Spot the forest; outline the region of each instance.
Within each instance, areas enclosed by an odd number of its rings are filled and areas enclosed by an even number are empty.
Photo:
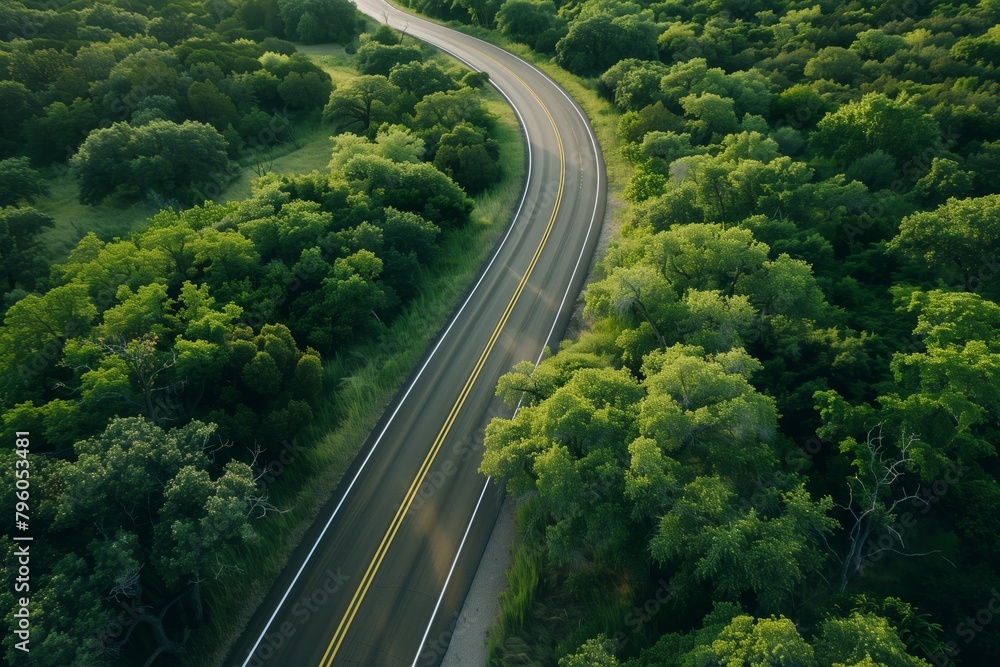
[[[511,47],[614,111],[593,116],[612,177],[616,231],[584,295],[584,328],[539,365],[520,363],[497,386],[516,414],[488,426],[482,467],[517,500],[517,543],[489,646],[491,665],[561,667],[816,666],[868,667],[989,665],[1000,652],[1000,462],[1000,258],[1000,2],[700,0],[405,0],[408,7]],[[0,254],[0,430],[6,443],[25,429],[33,433],[34,524],[51,547],[33,562],[33,665],[130,664],[188,655],[213,623],[211,599],[241,576],[223,556],[259,548],[268,521],[282,521],[266,463],[300,447],[295,438],[319,420],[331,372],[363,342],[382,337],[417,297],[411,277],[435,275],[448,243],[473,226],[474,199],[502,174],[498,120],[484,102],[484,76],[445,66],[411,38],[365,23],[347,0],[8,0],[0,9]],[[39,208],[61,169],[72,175],[81,205],[162,208],[126,235],[84,234],[59,261],[49,262],[44,235],[60,222]],[[216,194],[255,165],[260,144],[294,143],[310,122],[335,135],[327,168],[301,174],[260,173],[247,197],[214,202]],[[328,41],[342,45],[355,71],[337,81],[304,50]],[[6,628],[15,627],[14,569],[4,569],[0,603]],[[15,484],[4,475],[0,495],[13,507]],[[136,610],[126,628],[114,622],[123,608]],[[13,470],[15,453],[4,447],[0,464]],[[8,664],[29,664],[7,643]]]
[[[410,0],[409,6],[509,46],[549,71],[615,108],[617,114],[590,115],[598,127],[611,123],[616,145],[603,145],[611,173],[620,173],[618,229],[585,292],[584,329],[537,366],[524,361],[501,379],[497,391],[518,413],[488,426],[482,469],[517,498],[518,542],[490,640],[490,665],[581,667],[990,665],[1000,653],[1000,491],[997,446],[1000,429],[1000,264],[1000,2],[697,0],[686,1]]]
[[[0,337],[0,434],[12,444],[17,432],[31,432],[34,542],[45,546],[32,558],[31,654],[4,643],[6,665],[159,665],[221,640],[203,634],[232,621],[204,601],[234,586],[255,549],[281,551],[264,541],[265,522],[290,510],[274,497],[274,461],[303,455],[317,410],[346,412],[323,397],[338,364],[387,332],[430,278],[440,274],[445,248],[473,225],[474,199],[502,176],[496,118],[484,99],[485,76],[466,71],[387,27],[372,28],[347,0],[38,2],[28,0],[0,5],[0,107],[6,112],[0,135],[0,270],[3,280]],[[155,203],[161,210],[127,233],[109,239],[89,231],[61,261],[48,263],[44,232],[57,222],[36,207],[59,168],[70,170],[83,205]],[[249,197],[216,202],[212,196],[259,158],[256,147],[294,134],[312,122],[333,138],[326,168],[302,174],[277,174],[262,168]],[[295,45],[335,42],[352,69],[337,80]],[[6,629],[15,628],[15,567],[4,568],[0,601]],[[0,495],[14,507],[15,479],[4,474]],[[13,471],[16,452],[5,446],[0,458]],[[18,543],[8,540],[3,546],[8,564]]]

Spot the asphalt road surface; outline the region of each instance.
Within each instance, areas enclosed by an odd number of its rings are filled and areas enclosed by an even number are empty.
[[[475,69],[484,71],[515,108],[527,138],[529,159],[527,181],[520,209],[466,299],[387,410],[342,482],[235,646],[225,666],[328,667],[332,666],[399,667],[438,665],[493,526],[502,496],[497,486],[479,473],[484,427],[492,417],[511,413],[494,395],[497,378],[523,359],[537,360],[546,345],[556,345],[564,331],[596,245],[605,207],[605,171],[597,142],[579,106],[549,78],[519,58],[486,43],[400,11],[378,0],[357,0],[361,11],[445,50]]]

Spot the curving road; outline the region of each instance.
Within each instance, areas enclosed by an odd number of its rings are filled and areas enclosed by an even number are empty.
[[[493,416],[510,413],[494,395],[497,378],[522,359],[538,359],[546,345],[555,345],[563,333],[595,247],[605,208],[604,166],[596,139],[577,104],[546,76],[522,60],[494,46],[405,13],[379,0],[356,0],[361,11],[445,50],[474,68],[488,72],[491,81],[515,108],[527,138],[529,166],[521,207],[468,296],[389,407],[335,494],[303,541],[231,653],[226,666],[328,667],[332,666],[399,667],[438,665],[496,518],[500,499],[498,487],[477,472],[482,456],[483,428]]]

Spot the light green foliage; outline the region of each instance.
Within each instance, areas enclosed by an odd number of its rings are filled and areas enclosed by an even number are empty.
[[[636,438],[635,409],[642,390],[627,372],[594,368],[577,372],[569,382],[538,405],[522,408],[514,420],[493,422],[487,430],[482,471],[505,481],[511,489],[537,488],[543,508],[553,521],[546,531],[546,541],[552,557],[566,563],[581,551],[595,550],[614,558],[619,556],[623,541],[627,538],[627,512],[622,502],[625,469],[628,464],[628,444]]]
[[[925,660],[909,655],[905,646],[894,629],[885,619],[874,615],[855,612],[845,619],[830,618],[821,625],[820,634],[814,644],[817,658],[823,664],[841,664],[850,665],[875,663],[877,664],[924,667],[930,664]]]
[[[734,100],[719,96],[713,93],[703,93],[699,96],[691,95],[681,98],[680,103],[685,115],[693,118],[692,129],[701,136],[715,136],[719,139],[725,135],[735,132],[739,127],[736,115],[734,111]]]
[[[695,651],[691,658],[706,660],[716,660],[721,665],[767,665],[777,667],[811,667],[815,664],[813,650],[802,637],[792,621],[784,617],[756,618],[746,615],[735,616],[710,645]]]
[[[356,55],[355,64],[358,72],[364,75],[378,75],[388,77],[394,67],[421,61],[421,52],[418,46],[398,43],[387,44],[383,41],[363,35]]]
[[[998,33],[995,1],[967,7],[810,4],[705,0],[653,4],[592,0],[559,8],[568,30],[556,48],[556,63],[581,76],[619,111],[617,156],[604,146],[609,164],[623,156],[632,170],[610,192],[626,200],[619,237],[613,238],[586,291],[585,333],[537,369],[525,361],[502,378],[497,392],[524,412],[547,407],[587,369],[581,350],[637,379],[642,392],[626,463],[593,472],[578,464],[573,447],[526,419],[493,423],[486,461],[517,492],[547,490],[547,503],[531,530],[546,529],[546,562],[518,625],[508,620],[492,643],[490,665],[532,663],[601,664],[616,658],[630,667],[898,665],[943,664],[969,629],[969,610],[983,607],[982,590],[1000,585],[990,534],[996,531],[995,444],[1000,426],[996,354],[997,240],[994,236],[1000,97],[995,89]],[[599,549],[580,548],[567,561],[563,520],[569,496],[588,506],[597,480],[605,497],[614,496],[630,536],[612,560]],[[541,7],[511,0],[500,13],[503,33],[540,51]],[[987,664],[998,651],[995,629],[981,629],[956,660]],[[644,41],[619,36],[629,21],[653,28],[659,57],[643,55]],[[722,606],[699,629],[689,621],[720,600],[737,600],[752,611]],[[567,374],[556,372],[562,355],[584,366]],[[622,591],[634,591],[632,614],[616,605]],[[956,628],[950,639],[936,637],[941,628]],[[608,119],[597,111],[590,120],[606,127]],[[912,581],[934,581],[916,592]]]
[[[559,667],[617,667],[621,664],[615,656],[614,651],[614,643],[602,635],[588,641],[575,653],[559,659]]]
[[[879,148],[902,162],[913,159],[924,150],[931,147],[938,138],[937,122],[905,95],[893,100],[880,93],[869,93],[860,100],[846,105],[821,119],[812,138],[813,145],[823,153],[846,165]]]
[[[915,292],[906,308],[919,314],[914,334],[924,337],[926,350],[922,352],[897,353],[891,363],[899,393],[884,400],[909,426],[911,431],[918,432],[929,445],[920,452],[921,472],[928,478],[941,474],[950,455],[959,460],[969,461],[983,457],[995,457],[995,446],[982,432],[1000,419],[1000,397],[991,379],[1000,367],[1000,356],[996,343],[1000,328],[1000,306],[976,295],[934,291],[927,293]]]
[[[859,33],[850,48],[855,51],[863,58],[867,60],[884,60],[899,50],[906,47],[906,39],[899,35],[889,34],[879,29],[869,29]]]
[[[975,176],[973,172],[961,168],[958,162],[947,158],[933,157],[930,170],[915,183],[914,192],[925,205],[940,204],[950,198],[962,198],[973,194]]]
[[[415,61],[393,65],[390,71],[389,78],[390,83],[397,86],[403,91],[413,94],[417,99],[421,99],[431,94],[456,89],[455,81],[435,62],[424,63]]]
[[[699,477],[685,487],[671,509],[663,517],[658,532],[650,542],[650,552],[658,561],[678,564],[683,575],[714,584],[717,595],[724,599],[733,599],[752,590],[764,609],[776,610],[792,595],[805,578],[822,569],[822,534],[832,532],[837,522],[827,515],[832,509],[832,501],[828,498],[813,502],[801,482],[782,494],[775,491],[772,505],[762,511],[754,507],[747,510],[740,508],[736,494],[718,477]]]
[[[833,46],[820,49],[817,53],[806,65],[804,72],[807,77],[817,79],[826,79],[843,84],[853,84],[860,73],[862,65],[861,57],[854,51],[840,47]]]
[[[949,283],[967,291],[980,291],[984,289],[995,295],[997,290],[985,276],[993,277],[996,273],[996,248],[1000,246],[1000,195],[991,195],[983,198],[952,199],[931,211],[922,211],[904,218],[899,227],[899,234],[887,244],[890,251],[932,267],[937,275]]]
[[[654,351],[645,357],[643,368],[647,398],[640,404],[639,433],[656,441],[660,448],[700,468],[702,474],[718,474],[732,480],[748,480],[769,470],[775,463],[767,443],[774,435],[777,417],[773,400],[756,392],[747,380],[760,365],[740,349],[706,358],[700,348],[674,346],[662,351]]]
[[[308,330],[308,341],[322,350],[329,350],[358,334],[373,333],[382,326],[375,313],[386,305],[386,295],[377,282],[383,267],[382,261],[369,250],[361,250],[347,258],[338,258],[323,281],[321,290],[306,299],[300,299],[301,307],[300,323]]]

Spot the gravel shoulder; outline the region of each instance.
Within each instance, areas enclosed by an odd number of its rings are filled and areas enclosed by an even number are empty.
[[[506,572],[512,561],[512,546],[515,540],[515,501],[506,496],[493,531],[455,626],[452,637],[441,667],[483,667],[486,663],[488,630],[498,616],[499,610],[498,594],[507,588]]]

